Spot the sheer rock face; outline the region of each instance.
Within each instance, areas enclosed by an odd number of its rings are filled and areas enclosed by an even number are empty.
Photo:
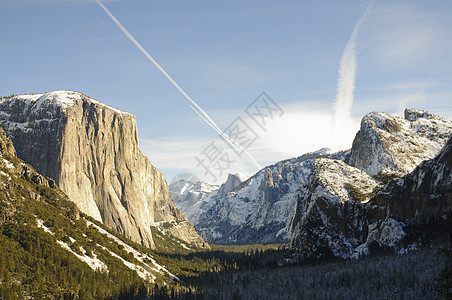
[[[2,156],[7,156],[9,155],[14,157],[16,156],[16,152],[12,142],[10,138],[8,138],[6,132],[2,129],[4,128],[0,128],[0,153]]]
[[[405,109],[405,119],[383,113],[371,113],[362,118],[361,127],[354,140],[349,161],[349,164],[367,172],[369,175],[394,175],[399,177],[411,172],[423,161],[434,158],[444,145],[449,137],[452,130],[452,122],[443,119],[427,112],[410,109]]]
[[[413,234],[418,235],[430,227],[435,226],[440,226],[441,220],[452,217],[452,136],[441,151],[434,159],[423,162],[411,173],[386,185],[369,203],[367,208],[369,219],[373,224],[370,229],[373,229],[373,235],[377,237],[385,234],[381,232],[381,228],[390,218],[393,224],[397,224],[401,233],[398,237],[392,244],[396,246],[402,247],[406,244],[413,241]],[[375,240],[381,245],[385,243],[377,239]],[[419,240],[415,238],[414,241]]]
[[[306,196],[299,199],[292,229],[291,247],[303,258],[316,258],[334,256],[346,258],[360,256],[360,248],[357,247],[367,239],[367,222],[363,203],[367,202],[380,186],[380,183],[364,172],[348,165],[342,161],[328,158],[318,158],[313,161],[314,167],[310,177]]]
[[[139,150],[135,116],[110,107],[79,93],[66,91],[57,91],[45,94],[17,96],[3,100],[0,104],[0,124],[12,139],[19,157],[32,165],[41,173],[55,180],[59,186],[82,211],[135,241],[149,247],[154,247],[150,226],[160,222],[178,221],[181,225],[174,235],[192,244],[202,246],[204,242],[196,233],[191,225],[186,222],[172,200],[164,177]]]
[[[31,166],[26,164],[21,160],[17,158],[15,149],[13,143],[4,130],[0,126],[0,225],[7,221],[11,221],[13,216],[18,210],[16,201],[20,199],[26,201],[30,200],[24,198],[24,195],[32,199],[40,200],[41,196],[40,192],[33,187],[39,186],[41,190],[45,187],[51,188],[55,197],[60,201],[62,200],[72,204],[64,206],[62,213],[70,211],[77,219],[80,217],[78,208],[70,201],[66,195],[57,188],[54,180],[43,176],[34,170]],[[24,185],[22,179],[25,179],[30,185]]]

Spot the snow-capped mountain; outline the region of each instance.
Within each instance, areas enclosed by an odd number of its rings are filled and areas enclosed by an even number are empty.
[[[228,174],[227,180],[219,186],[217,185],[211,185],[202,181],[196,181],[181,179],[169,185],[170,192],[176,204],[183,214],[184,213],[188,220],[192,224],[197,224],[201,216],[217,203],[217,200],[225,196],[236,188],[248,178],[241,174],[237,173],[235,174]]]
[[[384,113],[371,113],[365,116],[361,122],[361,127],[354,140],[349,161],[349,164],[365,171],[370,175],[391,176],[400,177],[410,172],[424,160],[432,159],[441,149],[446,142],[452,130],[452,122],[443,119],[427,112],[410,109],[406,109],[404,113],[404,118],[394,116]]]
[[[383,247],[403,251],[416,246],[429,227],[438,226],[442,218],[452,213],[452,201],[450,195],[452,188],[451,168],[452,152],[452,138],[445,144],[452,131],[451,123],[428,113],[412,110],[405,110],[406,121],[384,114],[371,113],[363,119],[362,127],[353,144],[350,160],[366,157],[368,163],[356,164],[373,175],[373,178],[364,172],[354,178],[349,175],[352,170],[356,173],[357,168],[345,165],[340,169],[331,169],[331,163],[323,164],[317,168],[318,175],[314,178],[307,197],[299,199],[292,233],[291,246],[302,258],[315,258],[328,256],[355,257],[368,252],[373,248]],[[407,173],[418,160],[435,158],[424,161],[410,173],[401,178],[393,180],[383,187],[381,172],[393,175]],[[394,120],[400,121],[405,128],[416,128],[411,131],[400,129],[394,130]],[[337,191],[337,187],[344,187],[350,193],[341,195]],[[369,130],[369,124],[380,124],[377,129]],[[366,144],[364,136],[370,144]],[[389,120],[390,125],[384,125]]]
[[[307,185],[312,169],[312,159],[323,155],[320,153],[311,153],[300,157],[280,162],[274,165],[266,167],[247,180],[230,191],[222,192],[222,188],[205,199],[206,206],[201,213],[193,222],[195,228],[208,242],[224,244],[241,244],[287,242],[290,237],[290,230],[296,206],[297,199],[304,196],[307,192]],[[225,185],[229,186],[228,180]]]
[[[219,187],[218,185],[210,185],[207,183],[200,181],[193,181],[185,179],[181,179],[170,184],[169,186],[169,190],[173,199],[175,203],[179,209],[186,217],[189,222],[193,224],[196,222],[198,215],[205,211],[209,201],[206,198],[213,192],[218,191]]]
[[[191,206],[189,219],[197,230],[208,242],[225,244],[275,243],[292,241],[293,247],[308,253],[328,253],[345,257],[353,257],[363,252],[364,247],[358,248],[366,241],[368,222],[365,216],[364,204],[391,178],[402,176],[412,171],[422,161],[434,158],[444,145],[452,131],[452,122],[422,111],[407,108],[404,119],[383,113],[370,113],[363,118],[360,129],[350,150],[332,154],[324,149],[266,167],[225,195],[215,191],[201,199],[199,206]],[[395,223],[388,223],[385,230],[394,230],[398,228]],[[319,243],[310,243],[315,240]]]

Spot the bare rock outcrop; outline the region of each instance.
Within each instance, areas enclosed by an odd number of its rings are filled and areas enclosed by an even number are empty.
[[[363,118],[361,122],[361,127],[354,140],[349,161],[347,162],[352,166],[356,167],[372,175],[378,175],[383,178],[385,177],[400,177],[413,171],[422,161],[434,158],[445,144],[449,137],[452,131],[452,122],[443,119],[427,112],[413,109],[405,109],[404,118],[394,116],[384,113],[370,113]]]

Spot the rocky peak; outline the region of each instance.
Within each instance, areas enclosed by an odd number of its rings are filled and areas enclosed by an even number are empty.
[[[138,149],[138,136],[135,116],[111,107],[80,93],[68,91],[56,91],[44,94],[22,95],[4,99],[0,103],[0,124],[11,138],[20,158],[34,166],[40,173],[55,180],[59,186],[77,205],[81,211],[102,222],[109,227],[148,247],[154,246],[151,230],[151,226],[164,222],[179,223],[172,230],[172,234],[194,245],[201,246],[205,243],[196,233],[191,225],[184,219],[171,198],[166,181],[163,176]]]
[[[193,181],[193,180],[180,179],[180,180],[174,182],[169,185],[169,189],[172,197],[174,201],[180,210],[185,213],[193,206],[198,202],[209,195],[213,192],[218,190],[219,186],[217,185],[211,185],[205,182],[197,180]]]
[[[246,178],[242,175],[238,173],[234,173],[236,174],[228,174],[227,181],[222,184],[221,185],[218,191],[218,195],[223,196],[232,191],[239,186],[242,182],[246,180]]]
[[[372,175],[389,176],[402,176],[414,170],[415,167],[425,160],[433,158],[445,144],[452,130],[452,123],[429,113],[408,108],[405,112],[405,119],[384,113],[379,113],[373,112],[367,115],[362,119],[360,129],[353,142],[349,160],[349,164],[363,170]]]
[[[414,122],[420,118],[429,119],[433,119],[438,118],[438,117],[426,111],[418,110],[411,108],[406,108],[404,111],[404,117],[406,120]]]
[[[6,156],[8,155],[12,156],[16,156],[16,152],[12,142],[7,136],[6,132],[0,126],[0,153],[2,156]]]

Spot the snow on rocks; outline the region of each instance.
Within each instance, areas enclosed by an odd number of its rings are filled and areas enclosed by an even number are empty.
[[[381,185],[379,182],[366,173],[339,160],[323,157],[315,159],[313,172],[310,178],[306,195],[298,200],[296,213],[293,223],[291,246],[301,256],[305,258],[317,258],[331,256],[337,256],[345,258],[355,256],[355,250],[365,239],[366,222],[364,217],[365,213],[363,203],[367,202]]]
[[[14,167],[13,163],[12,163],[4,158],[3,157],[3,161],[5,164],[6,168],[11,169],[15,168]]]
[[[51,228],[49,228],[44,225],[44,221],[40,219],[37,219],[37,227],[40,228],[41,228],[46,232],[52,235],[54,235],[54,233],[49,229]]]
[[[402,176],[414,170],[415,167],[425,160],[432,159],[441,149],[445,144],[452,132],[452,122],[426,112],[412,109],[405,109],[405,118],[401,118],[384,113],[378,113],[374,112],[370,113],[363,118],[361,122],[361,127],[354,140],[350,157],[349,164],[367,172],[369,175],[386,174],[394,174],[398,176]]]
[[[107,272],[108,274],[108,268],[106,264],[99,259],[98,259],[96,254],[92,253],[93,257],[91,257],[87,255],[85,250],[81,247],[80,246],[80,251],[84,254],[82,255],[81,255],[72,250],[70,246],[66,243],[62,241],[58,240],[57,239],[57,243],[66,250],[70,252],[80,260],[84,262],[90,266],[94,271]]]
[[[169,189],[172,197],[175,203],[181,212],[186,214],[188,221],[195,225],[195,220],[196,216],[208,200],[207,197],[211,194],[219,189],[219,185],[211,185],[201,181],[194,181],[182,179],[177,181],[176,181],[169,185]]]
[[[67,90],[59,90],[46,93],[18,95],[1,100],[0,102],[9,102],[12,106],[15,100],[23,102],[24,110],[31,110],[36,112],[45,110],[44,119],[52,119],[54,111],[58,108],[64,111],[75,105],[77,101],[82,101],[84,100],[109,109],[121,114],[128,114],[128,113],[104,104],[81,93]]]

